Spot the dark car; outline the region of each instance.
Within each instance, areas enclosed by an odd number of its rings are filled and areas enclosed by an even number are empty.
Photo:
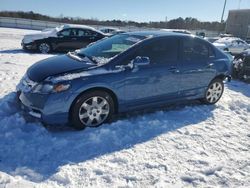
[[[63,25],[63,26],[52,29],[47,29],[36,34],[33,34],[25,35],[22,41],[22,45],[23,49],[28,50],[34,50],[38,51],[42,53],[48,53],[54,51],[63,51],[65,52],[86,47],[89,44],[97,41],[107,36],[103,33],[91,27],[80,25]]]
[[[247,50],[236,56],[235,57],[233,63],[233,77],[237,79],[244,80],[248,82],[250,81],[250,50]]]
[[[136,32],[121,34],[102,40],[84,49],[66,55],[62,55],[43,60],[31,66],[16,89],[22,93],[19,97],[24,109],[31,115],[38,118],[43,122],[47,124],[65,124],[69,122],[76,128],[79,129],[98,126],[111,119],[112,115],[116,113],[132,111],[148,108],[153,108],[183,100],[198,99],[207,104],[214,104],[219,100],[223,93],[224,87],[223,80],[231,74],[231,64],[228,56],[208,42],[195,36],[171,32],[157,31]]]

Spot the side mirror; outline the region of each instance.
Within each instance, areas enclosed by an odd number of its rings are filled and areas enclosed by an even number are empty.
[[[132,72],[136,72],[137,71],[139,66],[143,66],[148,65],[150,64],[150,60],[149,57],[141,57],[139,56],[137,57],[131,61],[128,65],[118,65],[114,67],[117,69],[119,69],[123,71],[130,70],[132,70]]]
[[[150,64],[150,60],[149,57],[145,57],[137,56],[136,58],[131,61],[131,63],[135,66],[142,66],[149,65]]]

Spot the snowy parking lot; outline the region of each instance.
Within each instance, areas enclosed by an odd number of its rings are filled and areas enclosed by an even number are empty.
[[[83,131],[76,131],[65,128],[44,128],[40,122],[24,118],[16,102],[15,87],[29,66],[39,60],[53,56],[26,52],[22,50],[20,45],[23,35],[37,31],[17,29],[0,28],[0,187],[26,187],[119,187],[189,187],[193,186],[200,187],[250,187],[250,85],[236,81],[226,84],[225,92],[221,100],[215,105],[209,106],[191,103],[145,114],[141,114],[127,118],[121,118],[110,124],[106,124],[98,128],[88,128]]]

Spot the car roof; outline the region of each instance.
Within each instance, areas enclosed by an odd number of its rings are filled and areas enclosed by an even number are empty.
[[[70,24],[66,24],[61,26],[60,27],[60,28],[65,29],[69,28],[84,29],[88,29],[98,32],[102,34],[105,34],[100,31],[92,27],[84,25]]]
[[[161,29],[161,31],[174,32],[188,34],[193,34],[189,31],[184,29]]]
[[[193,35],[187,34],[176,32],[164,31],[159,30],[155,31],[142,31],[128,32],[124,34],[137,35],[147,37],[149,36],[154,37],[170,36],[175,36],[190,37],[190,36],[196,38],[198,38]]]

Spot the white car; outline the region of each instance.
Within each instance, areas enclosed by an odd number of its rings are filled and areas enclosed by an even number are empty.
[[[216,47],[224,51],[228,51],[233,54],[238,54],[250,48],[250,45],[243,40],[239,38],[233,37],[225,37],[217,40],[213,43]]]

